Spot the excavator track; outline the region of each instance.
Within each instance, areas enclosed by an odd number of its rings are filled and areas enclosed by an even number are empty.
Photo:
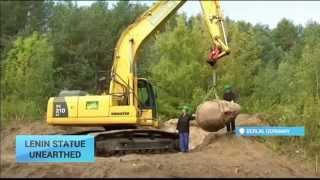
[[[114,156],[119,156],[127,154],[155,154],[177,152],[179,149],[178,142],[178,134],[154,129],[127,129],[123,130],[115,130],[105,131],[101,130],[77,132],[64,134],[59,135],[90,135],[94,136],[95,140],[95,156],[105,157]]]

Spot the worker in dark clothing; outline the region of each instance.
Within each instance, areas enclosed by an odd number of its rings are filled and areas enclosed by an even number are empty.
[[[230,102],[236,102],[237,100],[237,96],[233,90],[232,91],[232,86],[230,85],[226,85],[224,88],[224,90],[223,99]],[[232,117],[232,119],[230,121],[226,123],[227,131],[228,132],[235,133],[235,118],[237,117]]]
[[[181,152],[188,152],[189,148],[188,149],[189,143],[189,136],[190,120],[193,120],[193,118],[188,112],[188,107],[186,106],[184,106],[182,112],[182,113],[178,120],[177,126],[176,130],[177,129],[179,133],[179,144]]]

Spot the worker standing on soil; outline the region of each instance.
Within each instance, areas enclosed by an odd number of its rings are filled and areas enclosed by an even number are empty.
[[[235,102],[237,101],[237,97],[236,93],[232,90],[232,86],[227,84],[226,86],[225,84],[224,90],[223,99],[230,102]],[[227,131],[228,133],[232,132],[230,133],[235,133],[235,122],[236,116],[231,117],[231,120],[226,123]]]
[[[176,130],[177,129],[179,133],[179,141],[180,151],[183,152],[188,152],[189,148],[189,134],[190,124],[190,120],[193,120],[192,116],[188,113],[188,109],[190,109],[186,106],[184,106],[182,110],[182,113],[178,120],[177,126]]]

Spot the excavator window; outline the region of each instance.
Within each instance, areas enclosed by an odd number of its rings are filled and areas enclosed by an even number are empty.
[[[138,93],[139,103],[139,107],[143,109],[152,109],[155,117],[156,114],[156,106],[155,93],[154,93],[152,85],[146,80],[142,79],[139,79],[138,82]]]
[[[142,87],[140,88],[139,89],[139,94],[138,92],[139,96],[139,100],[143,107],[148,107],[150,106],[148,94],[147,87]]]

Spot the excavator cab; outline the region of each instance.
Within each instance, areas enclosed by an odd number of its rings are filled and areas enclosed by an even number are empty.
[[[152,119],[156,119],[157,117],[157,113],[156,98],[156,94],[154,89],[152,85],[148,80],[141,78],[139,78],[138,81],[138,106],[141,111],[142,109],[142,114],[145,110],[146,111],[152,112]]]

